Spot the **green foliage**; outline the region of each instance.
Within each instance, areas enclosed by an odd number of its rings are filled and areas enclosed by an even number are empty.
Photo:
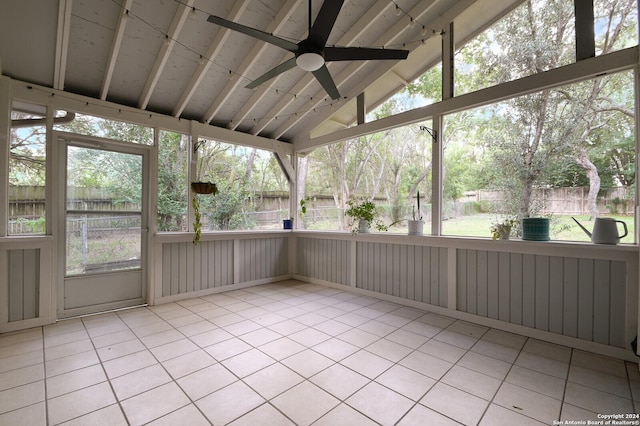
[[[440,101],[442,98],[442,72],[441,63],[437,63],[439,64],[430,69],[423,74],[415,81],[410,84],[404,89],[408,94],[425,98],[429,104]]]
[[[376,205],[372,201],[365,199],[359,199],[355,198],[347,201],[348,208],[345,212],[346,215],[354,219],[354,223],[352,225],[352,234],[358,234],[358,221],[363,220],[374,226],[379,231],[387,231],[388,229],[381,220],[378,219],[378,214]]]
[[[210,222],[210,229],[215,230],[250,229],[253,224],[246,221],[243,211],[252,210],[251,205],[245,202],[248,198],[247,194],[239,188],[227,187],[224,182],[219,185],[219,193],[214,197],[208,197],[208,206],[210,206],[210,210],[208,210],[207,217]]]
[[[493,222],[490,229],[492,236],[492,240],[501,239],[508,239],[513,227],[518,223],[518,220],[514,218],[504,218],[504,219]]]
[[[307,212],[307,204],[311,202],[312,200],[313,199],[309,196],[307,196],[299,200],[301,216],[302,215],[305,215]]]
[[[198,244],[201,238],[202,226],[201,218],[201,214],[199,208],[198,195],[194,194],[192,201],[192,205],[194,210],[194,215],[195,219],[193,225],[194,234],[195,232],[193,243]]]
[[[183,223],[187,213],[188,183],[187,172],[189,141],[189,137],[173,132],[161,131],[158,153],[158,231],[182,231]]]
[[[546,90],[484,107],[446,116],[444,136],[445,162],[444,199],[457,199],[467,190],[484,188],[503,190],[507,197],[499,212],[526,215],[535,213],[543,207],[540,200],[532,199],[533,189],[541,187],[578,186],[596,185],[597,181],[578,160],[584,157],[597,168],[601,185],[606,187],[635,182],[635,142],[633,136],[634,119],[632,93],[632,73],[627,72],[594,79],[551,90]],[[525,2],[504,19],[462,48],[457,56],[456,79],[456,95],[469,92],[574,62],[573,7],[571,3],[558,0],[533,0]],[[615,1],[600,1],[602,8],[597,36],[603,52],[638,42],[631,11],[635,10],[632,0]]]
[[[9,149],[9,185],[45,185],[46,159],[46,137],[45,126],[40,125],[26,128],[12,128]],[[29,114],[21,113],[14,111],[12,113],[12,119],[22,119],[39,118]]]

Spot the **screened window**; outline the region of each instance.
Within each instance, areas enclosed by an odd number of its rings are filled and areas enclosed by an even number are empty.
[[[575,217],[591,228],[590,220],[595,217],[612,217],[627,223],[629,234],[622,242],[633,243],[635,192],[635,152],[633,75],[631,70],[517,98],[445,117],[444,148],[444,191],[442,232],[446,235],[489,236],[491,224],[506,219],[539,216],[551,218],[551,239],[589,242],[589,238],[570,218]]]
[[[214,196],[210,195],[197,195],[203,225],[201,230],[283,229],[282,221],[289,218],[289,183],[274,154],[265,150],[235,145],[208,139],[200,139],[195,146],[197,163],[195,180],[216,183],[219,192]]]
[[[524,2],[490,28],[463,46],[455,54],[455,95],[457,96],[555,68],[575,62],[575,17],[573,1],[563,0],[531,0]]]
[[[121,141],[147,145],[153,145],[153,128],[142,126],[124,121],[105,119],[100,117],[76,113],[73,121],[53,125],[55,130],[70,132],[83,135],[101,137]]]
[[[594,24],[596,55],[604,54],[630,47],[638,44],[638,13],[636,0],[594,0]]]
[[[46,233],[45,220],[46,205],[45,200],[46,170],[46,129],[44,121],[46,114],[46,107],[17,101],[12,104],[11,121],[9,163],[9,191],[8,196],[9,204],[8,235],[40,235]]]
[[[189,232],[187,217],[188,195],[188,167],[190,140],[189,136],[169,131],[161,130],[159,134],[158,159],[158,192],[157,215],[157,229],[161,232],[174,231]]]
[[[299,159],[299,199],[304,200],[306,210],[299,227],[316,230],[350,230],[355,224],[352,218],[345,216],[348,201],[354,199],[369,199],[376,205],[381,223],[389,227],[389,232],[407,233],[407,220],[415,218],[429,222],[431,218],[431,193],[432,141],[430,133],[431,121],[405,126],[316,149],[308,155]],[[417,197],[420,192],[420,210],[417,209]]]

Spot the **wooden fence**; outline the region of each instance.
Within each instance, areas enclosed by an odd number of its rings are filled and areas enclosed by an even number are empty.
[[[588,187],[570,187],[568,188],[556,188],[550,189],[546,188],[534,189],[533,200],[542,201],[543,210],[539,213],[544,214],[571,215],[588,215]],[[622,187],[611,188],[601,189],[597,199],[597,205],[600,213],[609,214],[634,214],[634,192],[632,188]],[[465,193],[465,197],[459,201],[466,202],[478,202],[483,204],[499,206],[504,198],[504,191],[492,191],[480,190]]]
[[[535,189],[533,199],[543,201],[544,210],[539,213],[546,214],[551,213],[565,215],[583,215],[590,214],[587,207],[588,187],[577,187],[573,188]],[[20,218],[27,219],[36,219],[43,216],[45,210],[44,187],[36,186],[9,186],[9,218],[15,220]],[[624,187],[601,189],[597,202],[600,213],[609,214],[634,214],[634,190]],[[69,208],[74,209],[101,210],[105,211],[114,210],[114,201],[110,195],[95,188],[74,188],[74,201],[70,202]],[[261,218],[271,222],[279,222],[283,213],[289,206],[289,198],[285,192],[260,194],[261,202],[258,212],[272,215],[268,218]],[[499,206],[504,198],[504,191],[495,191],[479,190],[465,193],[464,197],[456,201],[455,215],[459,214],[458,210],[463,210],[463,205],[469,203],[478,203],[482,206],[494,210],[493,206]],[[314,196],[313,208],[335,208],[333,197],[324,195]],[[423,206],[427,205],[426,201]]]

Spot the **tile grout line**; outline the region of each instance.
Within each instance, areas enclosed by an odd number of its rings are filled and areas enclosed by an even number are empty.
[[[506,381],[509,374],[513,368],[516,364],[518,358],[523,351],[526,344],[529,340],[529,338],[526,338],[521,347],[518,353],[502,380],[500,385],[492,397],[483,413],[478,420],[478,425],[484,417],[491,406],[494,402],[495,398]],[[529,418],[532,418],[528,416],[523,415],[525,414],[515,412]],[[496,403],[495,405],[501,406]],[[537,420],[538,419],[532,419]],[[507,407],[502,407],[505,408]]]
[[[276,407],[271,401],[284,393],[301,384],[306,382],[310,385],[318,387],[329,394],[338,401],[339,401],[337,405],[333,407],[323,414],[317,419],[313,422],[317,422],[321,419],[326,416],[342,404],[344,404],[369,419],[375,421],[364,413],[360,411],[356,408],[346,403],[345,401],[350,398],[354,395],[359,392],[365,387],[369,385],[373,382],[388,390],[411,400],[413,398],[406,397],[404,393],[393,389],[383,384],[376,381],[383,375],[391,369],[397,366],[401,366],[403,367],[400,363],[405,359],[415,353],[419,353],[434,356],[434,355],[420,351],[419,348],[431,341],[438,342],[449,345],[451,344],[444,341],[437,340],[436,337],[440,334],[448,329],[453,325],[459,322],[463,323],[467,321],[456,320],[450,323],[445,327],[437,326],[439,331],[431,337],[425,336],[421,334],[408,329],[405,330],[405,327],[417,321],[421,322],[417,320],[431,313],[428,311],[422,311],[422,315],[415,318],[407,317],[401,315],[395,314],[408,320],[409,321],[399,326],[393,320],[391,324],[382,321],[382,323],[392,328],[392,330],[382,335],[375,333],[371,333],[361,328],[365,325],[374,321],[380,322],[380,317],[391,314],[405,307],[398,305],[391,311],[386,311],[382,314],[373,318],[357,314],[356,315],[362,316],[366,321],[355,326],[351,325],[354,323],[351,319],[345,317],[344,320],[348,322],[343,322],[338,320],[336,316],[326,316],[319,314],[324,319],[319,322],[313,323],[313,325],[308,325],[304,322],[300,322],[298,319],[299,316],[307,315],[311,313],[315,313],[320,310],[324,309],[332,305],[326,305],[322,307],[311,305],[307,308],[311,309],[303,314],[285,317],[281,322],[288,321],[292,321],[296,323],[300,324],[305,327],[299,331],[309,330],[316,331],[319,333],[323,333],[330,337],[320,342],[313,344],[310,347],[306,344],[302,344],[303,349],[300,351],[293,354],[289,354],[286,358],[278,359],[273,358],[260,347],[267,344],[280,339],[285,338],[289,339],[298,344],[301,344],[294,340],[289,337],[291,334],[295,334],[295,332],[284,335],[269,328],[272,325],[277,324],[277,323],[266,325],[260,323],[255,321],[255,317],[247,317],[240,312],[251,310],[255,307],[256,308],[261,308],[264,304],[261,296],[261,302],[255,305],[251,300],[239,298],[245,296],[243,294],[239,294],[240,297],[230,296],[227,297],[233,297],[237,303],[228,303],[223,306],[220,305],[217,305],[213,302],[200,298],[203,302],[210,303],[213,305],[223,309],[228,309],[224,307],[225,306],[229,307],[243,302],[252,305],[252,308],[243,309],[237,312],[233,311],[228,311],[242,317],[242,319],[236,322],[234,322],[225,326],[219,326],[215,324],[209,320],[201,316],[197,313],[192,311],[188,307],[180,305],[179,301],[175,302],[179,307],[178,309],[182,308],[189,312],[184,315],[185,316],[193,314],[203,319],[201,321],[205,321],[215,326],[215,329],[219,329],[224,331],[228,325],[233,325],[242,322],[247,321],[256,324],[259,328],[246,332],[241,331],[237,331],[233,333],[229,332],[232,337],[229,338],[215,344],[221,343],[233,338],[243,342],[248,345],[249,349],[244,350],[236,354],[229,356],[221,361],[214,357],[209,353],[206,350],[207,347],[202,347],[194,342],[192,339],[195,336],[203,334],[209,332],[207,331],[195,335],[189,336],[168,321],[182,317],[182,315],[168,319],[163,318],[161,315],[148,308],[144,308],[152,314],[161,322],[169,327],[169,329],[164,331],[177,331],[182,337],[175,341],[168,342],[161,345],[154,346],[153,348],[148,347],[143,341],[141,337],[139,337],[133,332],[133,328],[117,313],[115,313],[115,317],[119,319],[125,326],[128,331],[132,332],[135,337],[130,340],[137,340],[151,355],[157,364],[160,364],[163,369],[170,379],[169,383],[173,382],[186,396],[192,405],[196,405],[196,409],[208,422],[209,420],[199,408],[192,399],[178,383],[176,379],[170,374],[164,364],[168,361],[184,355],[198,351],[203,351],[207,353],[215,362],[219,364],[230,374],[236,379],[233,383],[241,382],[262,398],[264,402],[248,411],[242,413],[235,419],[230,421],[235,421],[240,418],[268,404],[271,407],[286,418],[292,420],[283,412]],[[362,375],[362,374],[341,363],[345,359],[356,353],[360,352],[363,351],[370,354],[381,358],[391,363],[389,366],[377,374],[375,377],[371,378],[364,376],[367,380],[366,384],[350,393],[350,395],[344,398],[339,398],[328,391],[312,382],[311,378],[336,365],[339,365],[352,371],[358,374]],[[245,381],[246,378],[275,364],[279,364],[284,368],[286,368],[303,377],[303,381],[288,388],[280,392],[279,394],[269,398],[268,399],[264,397],[246,382]],[[321,353],[315,348],[328,340],[335,339],[351,344],[349,341],[339,337],[343,334],[354,329],[371,334],[377,338],[364,346],[354,345],[358,349],[351,354],[341,358],[337,360],[332,357],[329,357]],[[257,351],[275,361],[267,367],[263,367],[249,374],[245,375],[241,378],[238,374],[235,373],[223,364],[224,361],[228,360],[252,350],[252,349],[256,349]],[[281,362],[301,352],[309,350],[316,354],[325,357],[331,361],[329,365],[315,372],[309,377],[303,376],[293,370],[285,364]],[[426,396],[433,388],[436,384],[440,383],[447,384],[441,381],[451,370],[453,367],[457,366],[462,358],[471,352],[499,360],[503,360],[500,358],[495,358],[490,355],[485,355],[481,352],[477,352],[472,349],[493,329],[489,326],[474,342],[455,362],[451,362],[446,359],[435,356],[435,358],[442,359],[443,361],[450,362],[451,366],[448,367],[447,371],[442,374],[439,379],[435,380],[435,383],[424,392],[411,406],[397,421],[398,422],[402,421],[407,415],[413,411],[416,406],[420,405],[420,400]],[[172,357],[162,362],[160,362],[156,355],[151,351],[154,349],[164,345],[168,345],[184,339],[189,342],[195,345],[196,349],[190,351],[175,357]],[[383,340],[398,345],[411,350],[407,354],[395,361],[395,356],[391,359],[390,359],[383,355],[373,352],[371,346],[378,342],[383,341]],[[124,417],[129,424],[130,422],[125,413],[121,404],[121,402],[117,397],[116,393],[111,380],[106,373],[106,370],[104,364],[106,361],[103,362],[101,358],[98,354],[98,350],[94,341],[94,339],[89,332],[89,323],[81,319],[82,323],[82,329],[88,334],[88,338],[90,339],[93,352],[95,353],[100,364],[102,370],[105,375],[106,379],[109,383],[110,388],[113,395],[116,396],[116,400]],[[533,340],[530,338],[526,338],[513,362],[512,362],[503,378],[502,379],[500,385],[489,402],[487,406],[482,413],[479,418],[478,422],[481,422],[483,418],[487,415],[489,409],[494,402],[497,395],[500,389],[506,382],[515,386],[519,386],[508,382],[507,382],[507,378],[516,365],[516,363],[521,354],[525,352],[525,348],[528,342]],[[389,339],[388,336],[400,330],[404,330],[407,332],[414,333],[418,335],[426,338],[428,337],[428,339],[417,347],[415,348],[412,346],[407,346],[399,340],[398,341]],[[49,400],[48,396],[49,392],[47,381],[47,368],[46,343],[46,339],[44,327],[40,327],[40,337],[42,340],[42,346],[43,366],[44,378],[45,408],[45,414],[48,425],[49,419],[48,404]],[[252,343],[243,339],[242,336],[246,335],[254,331],[258,331],[261,330],[269,330],[277,334],[279,337],[274,340],[269,341],[264,343],[259,343],[257,346]],[[568,348],[570,349],[568,366],[569,370],[565,375],[564,380],[564,385],[561,399],[560,400],[560,409],[558,418],[562,418],[562,413],[565,405],[565,401],[569,379],[569,373],[573,362],[576,354],[574,349]],[[338,334],[333,334],[333,332],[326,332],[319,328],[315,328],[323,324],[331,321],[335,321],[345,325],[349,327],[349,329]],[[272,299],[278,301],[293,299],[298,298],[306,299],[300,295],[300,293],[291,293],[284,291],[278,293],[283,296]],[[631,396],[632,407],[634,407],[636,404],[633,398],[633,393],[631,389],[631,379],[627,364],[624,362],[625,370],[625,375],[627,382],[628,389]],[[293,308],[298,305],[290,305],[286,302],[282,302],[289,306],[278,307],[280,308],[275,311],[270,311],[267,313],[275,313]],[[327,295],[320,298],[309,298],[305,300],[309,303],[320,303],[319,300],[327,298],[333,295]],[[180,407],[151,421],[155,421],[171,414],[189,405],[187,405]],[[348,303],[350,300],[355,298],[355,297],[347,299],[337,297],[336,299],[342,301],[339,303]],[[521,368],[542,374],[546,374],[534,369],[528,368],[530,367],[518,366]],[[602,392],[611,393],[607,391],[600,388],[593,387],[587,384],[588,385],[583,385]],[[461,391],[478,398],[483,399],[472,393],[466,391],[462,389],[459,389],[454,386],[453,387]],[[143,393],[148,391],[152,389],[155,389],[159,386],[153,386],[155,387],[145,390],[145,391],[135,395],[126,399],[132,398]],[[201,399],[206,397],[211,394],[223,389],[231,385],[231,384],[208,394],[200,398]],[[545,396],[550,396],[545,393],[531,390],[529,391]],[[405,367],[414,372],[418,374],[424,375],[424,374],[409,367]],[[374,302],[366,305],[358,305],[362,307],[357,309],[359,309],[378,303]],[[346,310],[344,314],[335,315],[342,316],[351,313],[356,313],[354,312],[348,312]],[[464,335],[466,334],[464,333],[452,330],[449,331],[457,333]],[[132,354],[128,354],[113,358],[115,359],[130,355]],[[102,407],[92,411],[92,413],[100,410],[106,407]],[[162,331],[150,334],[149,336],[155,334],[162,333]],[[66,343],[62,343],[59,345],[69,344],[74,342],[68,342]],[[513,412],[522,415],[524,414],[511,410]],[[144,367],[134,371],[138,371],[148,367]],[[481,374],[486,375],[485,373],[479,372],[477,373]],[[423,323],[429,325],[435,326],[429,323]],[[392,354],[397,352],[393,352],[388,356],[392,356]],[[314,289],[314,294],[318,291]],[[254,295],[258,293],[250,292]],[[302,299],[298,301],[302,304]],[[82,415],[83,416],[91,413],[87,413]],[[171,312],[171,310],[167,310],[166,312]],[[74,331],[70,331],[67,333],[71,333]],[[495,344],[501,345],[499,342]],[[64,355],[66,357],[72,355]],[[192,374],[196,372],[192,372],[188,374]],[[533,418],[525,415],[527,417],[533,419]],[[117,331],[112,332],[117,334]],[[106,333],[107,335],[113,333]],[[444,415],[443,412],[439,414]],[[342,293],[336,293],[339,295]],[[486,342],[494,343],[490,341]],[[134,373],[130,372],[126,374]],[[522,388],[528,390],[528,388]],[[614,392],[612,395],[616,395]],[[438,411],[434,410],[434,411],[439,413]],[[77,370],[71,370],[74,371],[79,371]],[[201,371],[201,369],[196,371]],[[430,377],[425,375],[425,377]],[[311,320],[312,322],[315,320]],[[459,346],[453,345],[457,347]]]
[[[48,392],[47,377],[47,363],[45,347],[45,339],[44,326],[41,326],[42,346],[43,368],[43,372],[44,398],[45,418],[45,422],[48,426],[49,422]]]
[[[105,368],[102,360],[99,354],[85,321],[81,317],[80,321],[81,321],[86,332],[89,337],[92,346],[104,375],[119,408],[124,418],[128,425],[131,424],[125,412],[117,395]],[[93,412],[106,408],[103,407]],[[116,317],[120,317],[115,313],[114,313]],[[90,413],[86,413],[85,415]],[[68,421],[73,419],[69,419]]]
[[[560,410],[560,412],[557,420],[560,420],[562,418],[562,414],[566,403],[565,402],[566,394],[569,381],[569,377],[574,354],[574,350],[572,347],[570,350],[569,364],[565,380],[564,381],[564,386],[561,403]]]
[[[134,331],[126,322],[126,321],[120,318],[125,324],[128,328],[136,337],[140,342],[146,349],[165,372],[171,380],[180,390],[191,403],[180,407],[179,407],[172,411],[164,414],[161,416],[150,420],[151,422],[156,421],[171,414],[180,410],[186,407],[190,404],[194,406],[197,411],[211,424],[211,422],[192,398],[178,382],[170,373],[166,368],[162,362],[160,362],[156,356],[146,344],[142,341],[140,337],[136,335]],[[166,324],[168,324],[174,330],[181,334],[184,338],[195,344],[200,350],[204,350],[203,348],[191,341],[191,339],[155,312],[147,307],[146,309],[157,317]],[[163,384],[144,391],[143,393],[147,392],[150,390],[159,388],[159,387],[165,385]],[[142,394],[134,395],[127,399],[133,398],[137,396]],[[130,423],[128,418],[125,413],[125,417],[130,425]],[[212,357],[216,361],[219,365],[221,363],[213,357]],[[187,308],[184,308],[191,312],[193,312]],[[201,399],[207,396],[208,395],[204,395]],[[202,369],[207,368],[206,366]],[[203,318],[206,322],[207,320]],[[131,374],[130,372],[126,374]],[[160,332],[155,334],[162,333]],[[224,367],[224,365],[221,366]],[[115,396],[115,390],[114,393]]]

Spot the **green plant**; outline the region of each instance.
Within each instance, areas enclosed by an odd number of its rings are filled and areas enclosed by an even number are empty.
[[[418,220],[419,221],[423,219],[421,214],[420,207],[420,193],[421,192],[417,191],[417,208],[418,216],[416,216],[416,213],[415,206],[412,206],[412,217],[414,221]]]
[[[352,199],[346,202],[349,207],[345,212],[346,215],[354,219],[351,230],[353,234],[357,234],[359,231],[359,221],[362,220],[374,225],[377,230],[381,232],[383,231],[387,231],[388,229],[381,220],[377,219],[377,209],[375,204],[369,200]]]
[[[311,202],[311,200],[312,200],[310,196],[307,196],[305,197],[299,201],[300,206],[300,210],[301,214],[302,215],[306,214],[307,210],[307,203]]]
[[[201,219],[201,215],[199,209],[199,205],[197,195],[194,195],[192,202],[192,204],[194,211],[195,220],[193,224],[193,228],[195,233],[193,243],[198,244],[200,240],[201,236],[202,226]]]
[[[611,200],[611,204],[606,205],[609,209],[610,213],[615,215],[618,214],[619,208],[620,205],[622,201],[619,197],[615,197],[615,198]]]
[[[508,218],[501,221],[497,221],[492,224],[490,229],[492,234],[492,240],[501,239],[508,239],[509,236],[514,225],[518,224],[518,220],[513,218]]]

